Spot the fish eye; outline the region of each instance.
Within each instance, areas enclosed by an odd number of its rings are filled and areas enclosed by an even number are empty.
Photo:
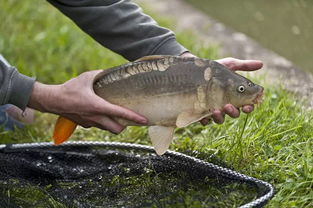
[[[241,85],[237,88],[238,92],[240,92],[241,93],[245,91],[245,86]]]

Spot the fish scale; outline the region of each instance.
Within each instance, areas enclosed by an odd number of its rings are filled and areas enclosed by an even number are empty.
[[[167,57],[169,58],[164,58],[163,60],[153,61],[139,62],[135,62],[131,64],[127,64],[117,67],[112,68],[111,70],[101,77],[102,78],[98,80],[95,82],[102,84],[107,84],[124,79],[137,74],[149,72],[154,71],[165,71],[165,68],[168,68],[170,63],[171,64],[176,60],[172,57]]]
[[[111,94],[123,96],[124,93],[133,92],[133,96],[140,96],[144,94],[149,94],[154,95],[162,93],[165,91],[172,93],[174,92],[179,93],[183,91],[195,90],[200,84],[205,82],[203,75],[203,70],[194,71],[194,79],[188,75],[188,71],[181,73],[177,74],[176,70],[181,70],[179,69],[172,69],[173,71],[169,68],[167,72],[154,71],[143,73],[139,73],[135,75],[130,76],[126,78],[113,81],[108,83],[104,86],[100,86],[95,83],[95,91],[101,91],[101,95],[107,94],[108,100]],[[182,68],[181,72],[184,72]],[[149,86],[149,88],[146,87]]]
[[[95,85],[95,91],[102,89],[101,90],[104,97],[106,93],[123,96],[131,92],[136,93],[132,96],[139,96],[142,94],[149,93],[154,95],[166,92],[170,93],[194,90],[201,84],[205,82],[203,75],[204,67],[196,67],[192,58],[187,59],[167,58],[163,60],[156,60],[144,62],[135,62],[131,65],[127,64],[124,66],[112,70],[108,72],[104,72],[102,76],[100,74],[101,79],[96,80]],[[119,79],[112,78],[112,74],[123,72],[126,68],[128,76],[120,76]],[[100,84],[98,83],[102,83],[106,85],[105,87]],[[141,71],[140,66],[145,69]],[[170,67],[168,63],[173,63]],[[165,66],[168,69],[163,70]],[[145,87],[150,85],[150,88]],[[176,67],[182,65],[181,67]]]

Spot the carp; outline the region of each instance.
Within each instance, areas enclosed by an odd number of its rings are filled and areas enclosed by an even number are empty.
[[[193,57],[167,56],[148,56],[135,61],[100,72],[95,78],[93,87],[96,94],[111,103],[125,107],[144,116],[148,119],[148,133],[157,154],[161,155],[165,153],[173,139],[175,127],[181,128],[185,127],[206,117],[210,117],[215,109],[221,109],[224,105],[229,103],[238,108],[248,104],[255,104],[261,101],[263,93],[263,88],[244,77],[232,71],[215,61]],[[69,138],[76,126],[76,124],[64,118],[60,117],[57,122],[54,133],[54,138],[55,144],[59,144]],[[116,121],[125,126],[132,126],[140,124],[131,121],[119,118],[112,118]]]

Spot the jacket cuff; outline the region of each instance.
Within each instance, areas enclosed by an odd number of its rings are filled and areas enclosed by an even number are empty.
[[[188,50],[176,41],[175,37],[172,37],[168,39],[159,44],[152,52],[153,55],[180,55],[185,52],[188,52]]]
[[[11,84],[10,96],[8,102],[18,107],[24,111],[29,101],[32,91],[35,80],[34,78],[28,77],[22,74],[21,74],[16,70],[13,75],[12,77]]]

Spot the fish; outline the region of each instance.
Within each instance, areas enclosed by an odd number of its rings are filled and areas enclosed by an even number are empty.
[[[138,60],[131,62],[102,71],[95,78],[93,86],[94,92],[99,96],[109,102],[129,109],[142,115],[148,119],[148,133],[155,151],[159,155],[164,154],[168,149],[173,139],[175,128],[183,128],[204,118],[212,116],[214,109],[222,109],[224,105],[229,103],[238,108],[244,105],[261,103],[263,93],[263,87],[254,83],[241,75],[230,70],[216,61],[194,57],[186,57],[165,55],[163,56],[156,55],[152,56],[146,56]],[[59,144],[68,139],[76,127],[75,123],[61,116],[56,123],[53,137],[55,144]],[[135,122],[116,117],[115,116],[114,120],[125,126],[139,126]]]

